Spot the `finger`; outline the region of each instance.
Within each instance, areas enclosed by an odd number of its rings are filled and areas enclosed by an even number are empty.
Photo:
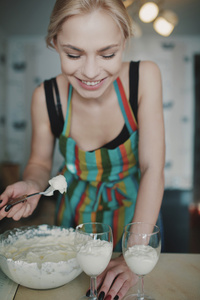
[[[1,207],[5,206],[8,201],[8,200],[12,198],[14,194],[14,191],[13,186],[7,186],[7,187],[4,192],[0,195],[0,201],[1,199],[0,207]]]
[[[117,292],[117,296],[119,297],[118,300],[124,299],[123,298],[126,294],[128,291],[133,285],[132,284],[131,286],[129,281],[125,281],[127,282],[123,282],[125,283],[123,284],[121,289]]]
[[[17,211],[16,207],[10,208],[12,209],[7,212],[5,209],[7,207],[3,206],[0,211],[0,220],[1,220],[6,217],[11,218],[13,214]]]
[[[13,220],[18,221],[22,218],[26,209],[26,205],[23,205],[21,209],[19,210],[12,216]]]
[[[4,206],[7,202],[8,201],[8,197],[6,195],[2,194],[1,196],[0,194],[0,208]]]
[[[127,278],[126,273],[123,273],[121,274],[116,278],[115,279],[113,282],[113,283],[110,287],[110,288],[107,293],[107,297],[109,295],[111,298],[112,299],[117,296],[119,297],[118,293],[122,288],[124,284],[128,281],[128,276]]]
[[[8,212],[6,216],[8,218],[13,218],[15,220],[13,217],[17,214],[18,216],[20,211],[24,212],[24,204],[22,203],[18,203],[20,204],[17,204],[11,208]],[[4,208],[3,210],[5,210]]]
[[[123,299],[123,298],[130,288],[137,283],[138,278],[135,274],[128,272],[126,272],[119,275],[114,282],[109,292],[109,295],[114,298],[117,298],[118,300]]]
[[[21,203],[17,204],[12,207],[8,211],[6,210],[7,206],[2,207],[0,211],[0,220],[6,217],[8,218],[12,218],[16,221],[18,221],[20,217],[21,218],[25,211],[26,205],[24,203]]]
[[[8,185],[2,194],[1,193],[0,199],[5,200],[6,199],[7,201],[8,198],[13,196],[13,188],[10,184],[9,187]]]
[[[15,218],[15,221],[17,217],[17,221],[18,220],[23,217],[23,218],[27,218],[28,217],[32,214],[38,203],[39,199],[39,198],[37,199],[36,197],[36,200],[30,200],[32,201],[27,200],[23,203],[21,203],[22,205],[23,210],[22,211],[21,209],[19,214],[15,214],[14,220]]]
[[[25,207],[25,210],[22,217],[25,218],[29,217],[31,214],[33,210],[32,211],[31,206],[28,202],[28,200]]]
[[[119,269],[117,268],[113,268],[108,270],[106,275],[103,280],[102,285],[99,292],[100,300],[101,300],[101,296],[103,300],[103,296],[101,295],[107,295],[109,291],[109,296],[110,294],[110,288],[113,284],[113,283],[118,275],[119,273]],[[118,287],[121,288],[121,287],[122,286]]]
[[[115,267],[115,259],[112,259],[109,263],[107,267],[97,278],[97,284],[98,288],[101,286],[104,280],[109,269],[111,269]],[[119,271],[118,271],[117,274],[121,272]]]
[[[17,221],[21,219],[22,217],[25,218],[29,216],[30,216],[30,215],[32,212],[31,206],[28,202],[27,200],[22,206],[22,208],[15,213],[12,217],[15,221]]]

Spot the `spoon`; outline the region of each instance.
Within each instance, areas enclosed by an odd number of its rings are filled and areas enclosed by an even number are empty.
[[[53,186],[49,186],[44,192],[37,192],[32,194],[20,196],[20,197],[14,199],[10,199],[7,203],[5,209],[6,213],[7,212],[15,205],[21,202],[23,202],[27,200],[27,198],[37,195],[52,196],[55,190],[56,190]]]

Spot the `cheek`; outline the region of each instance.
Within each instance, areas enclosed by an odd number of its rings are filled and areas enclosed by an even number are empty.
[[[115,60],[111,61],[110,60],[109,68],[109,72],[112,74],[118,73],[120,71],[122,64],[122,62],[121,57],[117,57]]]
[[[60,57],[61,64],[61,68],[62,72],[63,73],[67,75],[69,75],[73,74],[76,70],[76,64],[72,63],[74,62],[69,60],[65,57]]]

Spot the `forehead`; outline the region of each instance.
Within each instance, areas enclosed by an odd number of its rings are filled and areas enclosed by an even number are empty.
[[[94,11],[94,12],[86,14],[72,16],[63,23],[61,31],[58,35],[58,41],[62,43],[66,43],[65,42],[74,44],[74,42],[76,46],[86,45],[90,44],[95,45],[98,47],[104,46],[106,44],[110,44],[118,42],[123,39],[123,35],[117,23],[113,19],[113,18],[106,13],[102,11]]]

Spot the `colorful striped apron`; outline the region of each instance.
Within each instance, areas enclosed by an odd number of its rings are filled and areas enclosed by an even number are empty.
[[[121,110],[127,127],[131,137],[118,147],[114,149],[101,148],[91,152],[81,150],[70,136],[71,113],[72,105],[72,86],[69,85],[68,101],[66,118],[63,130],[59,140],[60,150],[65,159],[65,163],[61,172],[66,178],[68,184],[68,188],[67,192],[64,196],[59,193],[56,210],[56,224],[60,226],[69,227],[74,227],[78,224],[86,222],[102,222],[110,225],[113,231],[114,247],[114,251],[121,251],[121,239],[124,225],[132,221],[135,207],[140,178],[140,173],[138,165],[138,130],[136,121],[129,102],[126,97],[121,81],[118,77],[113,83]]]

